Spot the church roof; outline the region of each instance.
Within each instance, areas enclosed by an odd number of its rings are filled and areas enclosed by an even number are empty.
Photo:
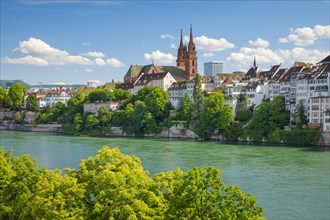
[[[156,66],[152,64],[148,65],[131,65],[126,74],[124,77],[125,78],[130,78],[134,77],[136,78],[140,76],[142,74],[140,73],[149,74],[154,74],[156,73],[151,73],[151,70],[153,66],[157,71],[157,73],[168,72],[170,72],[173,77],[177,80],[180,80],[185,79],[185,73],[184,68],[179,67],[175,66]]]
[[[157,70],[159,69],[159,72],[170,72],[173,77],[177,80],[185,79],[185,70],[182,68],[175,66],[156,66]]]
[[[139,65],[131,65],[124,77],[124,78],[137,77],[138,77],[144,67],[145,66]]]

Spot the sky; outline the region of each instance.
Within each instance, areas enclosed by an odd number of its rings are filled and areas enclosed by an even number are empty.
[[[157,65],[176,65],[177,48],[179,44],[180,28],[187,44],[191,24],[198,57],[198,72],[203,75],[203,62],[222,61],[224,66],[223,71],[229,73],[236,71],[246,71],[253,63],[254,56],[261,70],[268,70],[273,65],[281,64],[286,68],[291,67],[296,60],[315,64],[330,54],[330,0],[292,1],[235,1],[150,1],[52,0],[1,0],[1,79],[6,80],[20,79],[30,84],[46,83],[86,84],[90,79],[100,83],[122,80],[130,65],[145,65],[153,63]]]

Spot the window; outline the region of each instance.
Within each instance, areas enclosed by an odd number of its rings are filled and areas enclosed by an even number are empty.
[[[312,105],[312,110],[319,110],[319,106],[317,105]]]

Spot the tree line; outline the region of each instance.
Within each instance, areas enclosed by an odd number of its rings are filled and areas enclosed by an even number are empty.
[[[158,173],[152,177],[148,175],[148,171],[143,168],[139,158],[122,154],[118,149],[111,149],[105,146],[94,156],[80,162],[79,169],[66,168],[63,174],[60,169],[50,170],[46,168],[39,169],[35,161],[30,159],[29,155],[13,156],[11,151],[5,151],[0,147],[0,219],[143,219],[264,219],[262,215],[263,209],[256,205],[256,199],[250,194],[246,194],[237,186],[228,187],[221,181],[220,170],[213,167],[203,168],[197,168],[187,171],[183,171],[178,168],[173,171]]]
[[[66,104],[60,102],[51,107],[47,107],[38,110],[36,97],[32,94],[27,98],[26,107],[37,111],[35,123],[58,123],[62,124],[67,134],[73,134],[104,135],[110,131],[111,127],[121,127],[125,135],[140,136],[160,133],[164,128],[168,129],[178,121],[183,122],[186,128],[192,130],[202,139],[207,140],[216,135],[222,136],[231,141],[246,141],[301,144],[306,145],[317,143],[321,135],[320,131],[308,129],[306,116],[303,103],[298,103],[296,113],[292,116],[294,120],[290,122],[290,113],[285,108],[285,98],[280,96],[271,101],[267,100],[255,108],[248,106],[246,94],[239,94],[237,98],[237,107],[236,116],[232,113],[231,108],[227,103],[223,92],[203,93],[201,85],[201,76],[197,74],[194,85],[192,98],[187,93],[180,101],[178,107],[174,109],[169,101],[167,93],[160,88],[147,86],[139,90],[136,95],[132,95],[127,91],[120,89],[97,88],[91,92],[83,88],[78,89],[75,97],[71,98]],[[19,84],[13,84],[7,93],[2,87],[0,91],[0,102],[2,107],[10,106],[17,110],[21,108],[25,88]],[[99,109],[97,116],[90,113],[84,113],[83,108],[84,103],[118,101],[122,103],[117,111],[110,111],[104,107]],[[284,127],[290,125],[295,131],[284,131]],[[302,139],[301,135],[307,137]]]

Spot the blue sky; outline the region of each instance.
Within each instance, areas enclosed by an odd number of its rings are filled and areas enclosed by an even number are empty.
[[[1,79],[21,79],[31,84],[57,82],[86,84],[87,80],[97,80],[103,83],[113,80],[121,82],[130,64],[146,65],[152,62],[157,65],[175,65],[175,62],[181,27],[184,35],[189,35],[190,23],[193,27],[193,33],[198,55],[198,71],[203,75],[203,62],[221,60],[224,64],[224,72],[247,70],[252,63],[254,56],[262,69],[269,69],[271,65],[282,63],[284,67],[290,67],[294,61],[318,62],[330,53],[329,1],[182,1],[123,1],[43,0],[1,0]]]

